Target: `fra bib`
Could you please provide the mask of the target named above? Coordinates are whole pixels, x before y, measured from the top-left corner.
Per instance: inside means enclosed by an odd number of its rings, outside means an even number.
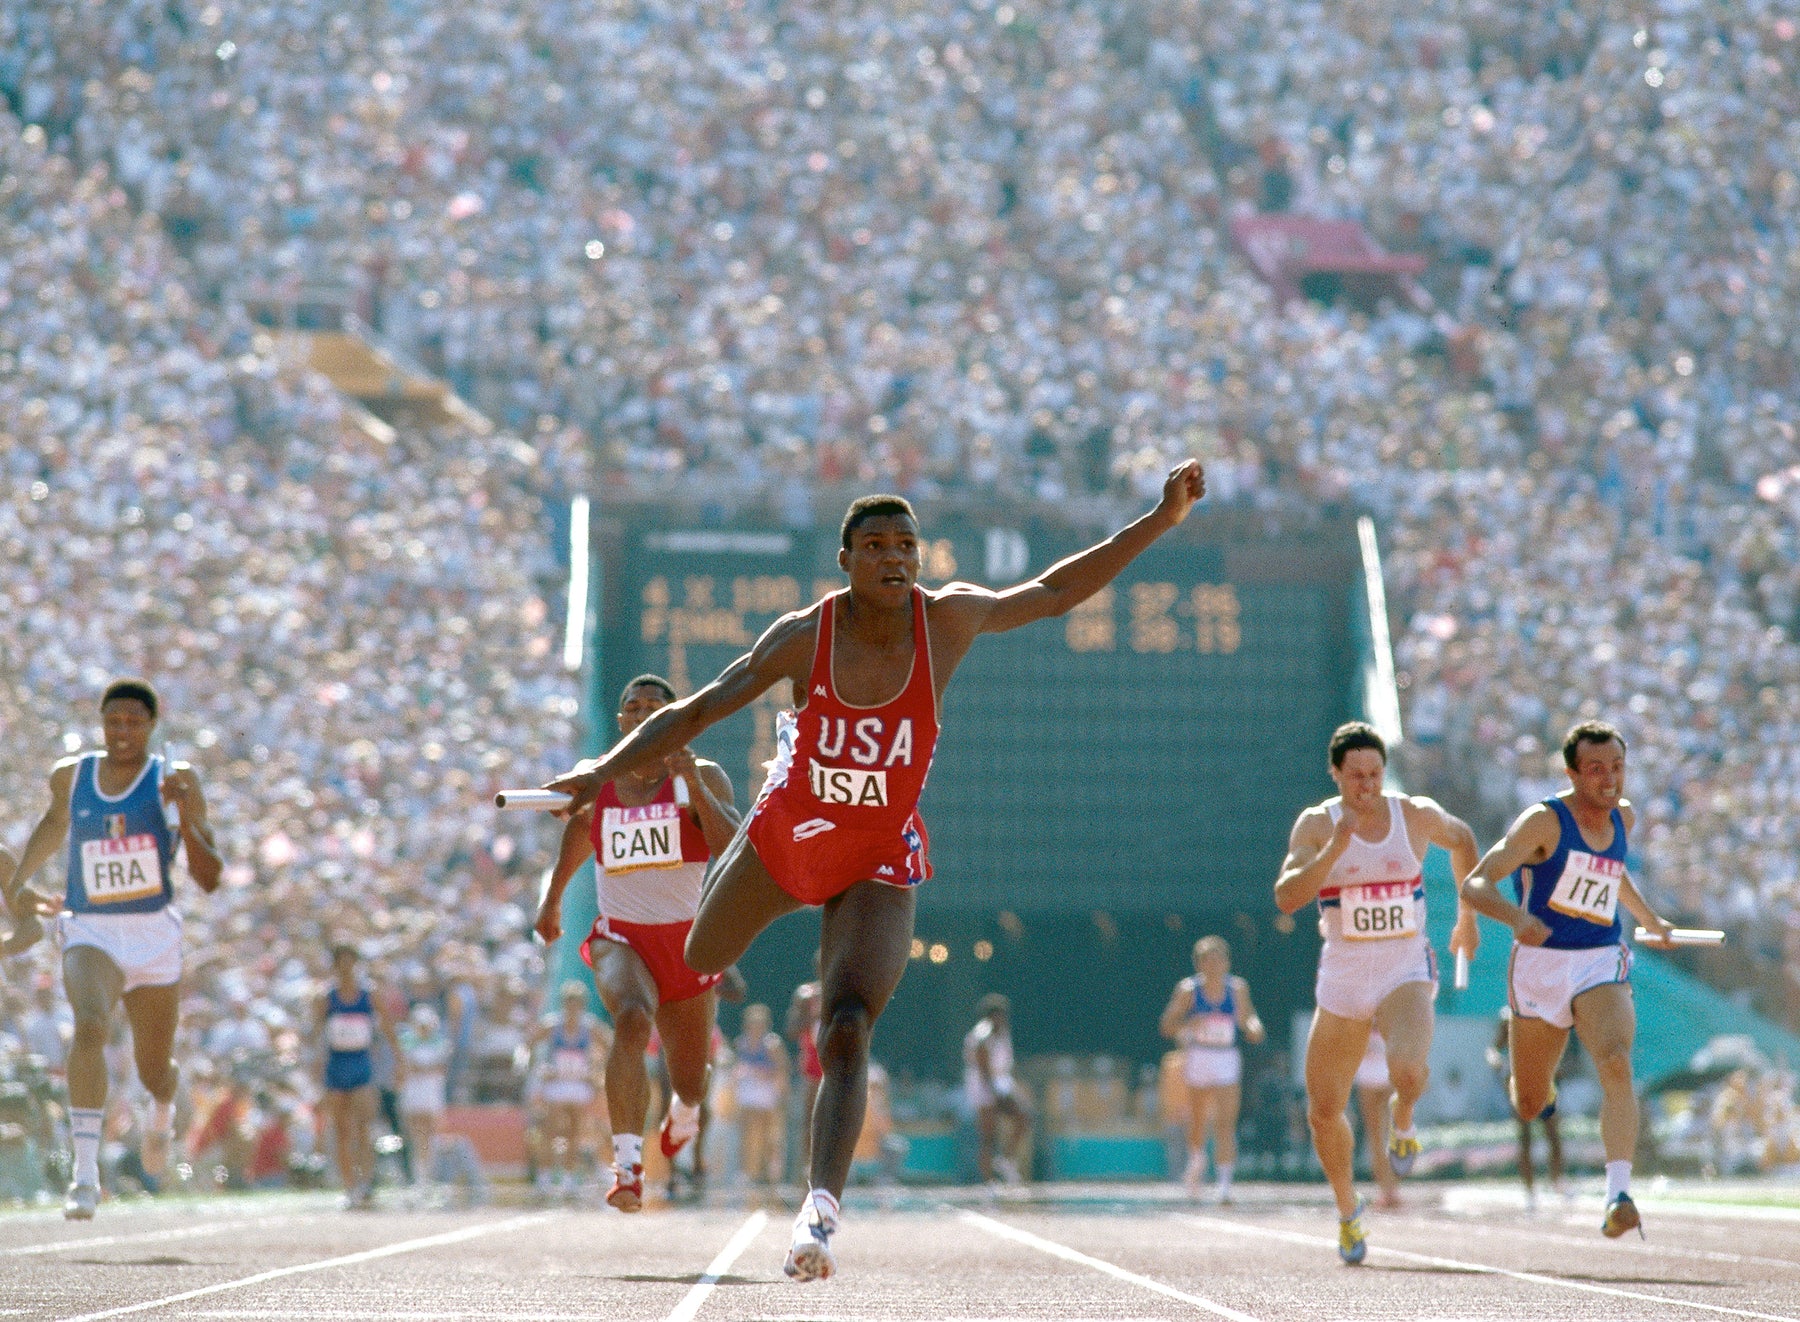
[[[83,841],[80,849],[83,886],[89,902],[95,905],[126,902],[158,896],[164,887],[155,837],[148,833],[114,838]]]
[[[1548,901],[1549,907],[1558,913],[1602,926],[1611,926],[1615,919],[1620,889],[1625,873],[1624,862],[1573,849],[1568,852],[1564,870]]]

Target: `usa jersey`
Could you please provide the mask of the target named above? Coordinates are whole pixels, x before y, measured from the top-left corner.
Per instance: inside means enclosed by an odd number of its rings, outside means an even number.
[[[171,870],[177,838],[168,823],[160,793],[164,770],[163,758],[152,754],[131,786],[117,796],[106,796],[97,785],[102,753],[86,754],[76,762],[70,793],[66,909],[77,914],[142,914],[166,909],[173,901]]]
[[[1619,895],[1626,876],[1627,834],[1622,812],[1615,808],[1611,813],[1613,836],[1606,850],[1591,851],[1565,801],[1555,796],[1543,801],[1557,816],[1560,832],[1556,849],[1540,864],[1523,866],[1512,876],[1518,904],[1550,927],[1550,936],[1543,946],[1554,949],[1589,949],[1621,943],[1622,927],[1618,914]]]

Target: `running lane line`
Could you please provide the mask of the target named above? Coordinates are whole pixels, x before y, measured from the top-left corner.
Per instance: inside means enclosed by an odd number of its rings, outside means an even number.
[[[1665,1245],[1653,1246],[1622,1240],[1612,1245],[1611,1252],[1623,1251],[1653,1257],[1678,1257],[1740,1265],[1771,1266],[1800,1271],[1800,1261],[1724,1251]],[[1548,1245],[1564,1245],[1577,1248],[1592,1248],[1592,1241],[1542,1228],[1498,1224],[1484,1221],[1461,1223],[1473,1227],[1478,1226],[1481,1234],[1502,1233]],[[1445,1222],[1412,1215],[1383,1213],[1383,1221],[1398,1221],[1442,1232]]]
[[[60,1319],[59,1322],[94,1322],[156,1309],[231,1290],[244,1288],[292,1276],[357,1264],[412,1252],[464,1242],[542,1222],[554,1213],[534,1213],[387,1245],[346,1255],[264,1271],[253,1275],[131,1305]]]
[[[1177,1300],[1231,1322],[1259,1322],[1253,1316],[1200,1296],[1179,1289],[1029,1232],[969,1210],[961,1210],[961,1220],[997,1237],[1018,1243],[1063,1260],[1081,1265],[1161,1295]]]
[[[1495,1275],[1526,1282],[1589,1293],[1766,1322],[1800,1322],[1800,1318],[1790,1315],[1780,1315],[1646,1293],[1472,1262],[1410,1252],[1371,1244],[1368,1251],[1428,1265],[1479,1274]],[[1230,1221],[1183,1213],[1178,1219],[1207,1228],[1252,1239],[1274,1240],[1335,1249],[1338,1241],[1322,1237],[1264,1227],[1253,1227]]]
[[[225,1221],[208,1221],[184,1227],[134,1233],[71,1239],[0,1249],[0,1258],[36,1255],[85,1249],[160,1242],[177,1239],[207,1237],[234,1231],[279,1225],[288,1226],[308,1213],[298,1213],[292,1216],[273,1216]]]
[[[667,1316],[664,1322],[692,1322],[717,1283],[762,1231],[768,1220],[767,1212],[758,1210],[743,1224],[708,1266],[700,1279],[690,1289],[688,1293]]]

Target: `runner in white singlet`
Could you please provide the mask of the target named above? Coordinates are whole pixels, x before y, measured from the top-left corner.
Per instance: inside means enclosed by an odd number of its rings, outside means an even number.
[[[1318,1155],[1332,1186],[1340,1217],[1340,1256],[1349,1263],[1361,1263],[1367,1250],[1352,1169],[1354,1138],[1345,1113],[1372,1028],[1382,1032],[1393,1093],[1388,1151],[1397,1175],[1408,1174],[1420,1148],[1413,1125],[1413,1110],[1427,1083],[1437,965],[1426,935],[1422,859],[1432,843],[1448,850],[1458,878],[1472,869],[1479,855],[1470,827],[1428,798],[1385,794],[1386,745],[1366,722],[1350,722],[1335,731],[1329,745],[1329,771],[1341,795],[1299,815],[1275,891],[1277,906],[1288,915],[1315,901],[1320,905],[1321,950],[1315,1013],[1305,1056],[1308,1117]],[[1473,956],[1477,939],[1473,914],[1460,907],[1450,946]]]

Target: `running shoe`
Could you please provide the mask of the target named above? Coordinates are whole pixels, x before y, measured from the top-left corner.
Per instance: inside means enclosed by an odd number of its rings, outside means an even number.
[[[1601,1231],[1607,1238],[1617,1238],[1634,1228],[1638,1229],[1641,1238],[1645,1237],[1639,1212],[1628,1193],[1620,1193],[1607,1205]]]
[[[698,1132],[698,1112],[677,1127],[675,1108],[671,1106],[659,1130],[659,1143],[664,1156],[672,1160],[676,1155]]]
[[[64,1219],[86,1221],[94,1218],[102,1194],[98,1184],[73,1183],[68,1189],[63,1208]]]
[[[1341,1218],[1338,1249],[1340,1257],[1346,1265],[1360,1265],[1366,1257],[1367,1251],[1366,1237],[1362,1224],[1362,1217],[1366,1209],[1366,1200],[1359,1199],[1355,1210],[1349,1218]]]
[[[606,1197],[607,1204],[623,1212],[634,1213],[641,1209],[643,1198],[643,1169],[641,1165],[632,1165],[629,1177],[616,1167],[612,1185]]]
[[[794,1224],[792,1239],[784,1265],[784,1274],[798,1282],[826,1279],[835,1273],[835,1259],[830,1246],[830,1237],[836,1230],[836,1222],[828,1223],[810,1197],[803,1206]]]
[[[167,1172],[174,1139],[172,1128],[161,1132],[151,1131],[145,1133],[140,1152],[140,1162],[145,1172],[151,1176],[159,1179]]]
[[[1393,1124],[1393,1103],[1395,1099],[1390,1098],[1390,1135],[1388,1143],[1388,1152],[1390,1163],[1395,1175],[1404,1178],[1411,1174],[1422,1149],[1415,1130],[1409,1130],[1403,1133]]]

